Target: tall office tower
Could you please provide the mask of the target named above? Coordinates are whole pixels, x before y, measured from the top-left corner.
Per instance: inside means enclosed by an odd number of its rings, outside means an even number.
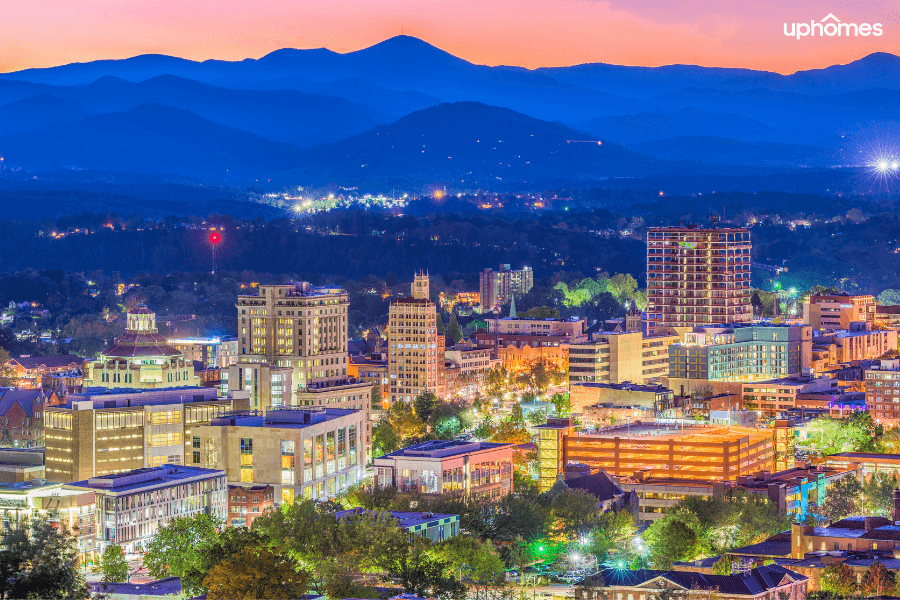
[[[509,303],[514,296],[521,296],[529,292],[533,286],[533,270],[528,267],[518,270],[511,270],[510,264],[503,264],[498,272],[491,269],[486,269],[479,274],[480,286],[480,302],[483,310],[491,309],[497,306]]]
[[[751,249],[750,232],[744,228],[704,229],[688,227],[662,227],[649,229],[647,245],[648,328],[651,335],[665,327],[686,328],[715,323],[727,324],[751,322],[750,283]]]
[[[267,363],[275,366],[292,368],[292,380],[294,392],[309,387],[327,387],[339,384],[347,379],[347,319],[349,302],[347,292],[339,288],[314,287],[306,282],[278,285],[259,285],[258,295],[239,295],[237,300],[239,349],[238,366],[244,363]],[[245,381],[244,389],[252,389],[254,384],[247,386]]]
[[[445,357],[445,337],[437,334],[436,323],[437,313],[435,304],[429,299],[429,280],[426,274],[417,274],[412,285],[410,297],[399,298],[392,303],[389,310],[389,350],[389,393],[391,403],[402,400],[410,401],[419,394],[429,391],[440,395],[444,393],[443,373]]]

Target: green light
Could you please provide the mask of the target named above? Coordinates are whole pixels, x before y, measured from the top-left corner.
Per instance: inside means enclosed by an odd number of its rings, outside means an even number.
[[[544,551],[544,547],[542,546],[539,547],[539,552],[543,552]]]

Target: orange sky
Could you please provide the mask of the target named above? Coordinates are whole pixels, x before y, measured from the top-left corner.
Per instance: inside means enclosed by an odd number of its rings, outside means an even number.
[[[148,53],[163,53],[197,60],[209,58],[232,60],[260,56],[282,47],[310,48],[326,47],[343,53],[365,47],[405,31],[472,62],[537,67],[593,62],[654,66],[677,63],[764,69],[785,73],[847,62],[876,51],[900,53],[900,3],[877,0],[839,0],[831,4],[809,0],[677,1],[646,0],[642,2],[576,0],[256,0],[43,0],[6,3],[0,12],[0,72]],[[783,35],[783,23],[818,21],[831,13],[844,22],[883,23],[883,37],[793,39]]]

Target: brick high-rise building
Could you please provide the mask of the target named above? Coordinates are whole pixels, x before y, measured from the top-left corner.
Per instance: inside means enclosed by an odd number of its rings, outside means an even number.
[[[436,323],[437,314],[435,305],[429,298],[429,275],[415,275],[410,297],[399,298],[392,303],[389,310],[388,354],[389,388],[390,402],[410,401],[418,395],[430,391],[442,396],[444,390],[443,373],[445,358],[445,337],[437,334]]]
[[[491,269],[486,269],[479,274],[480,286],[480,301],[483,311],[507,303],[515,296],[521,296],[529,292],[533,286],[533,270],[528,267],[518,270],[512,270],[510,264],[503,264],[498,272]]]
[[[663,327],[690,328],[700,325],[716,323],[728,324],[752,322],[750,282],[751,250],[750,232],[744,228],[705,229],[686,227],[662,227],[649,229],[647,245],[647,305],[648,327],[651,334]]]

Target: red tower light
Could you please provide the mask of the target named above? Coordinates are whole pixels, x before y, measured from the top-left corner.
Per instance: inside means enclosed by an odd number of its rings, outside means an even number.
[[[214,245],[215,245],[219,244],[222,240],[221,234],[215,231],[214,231],[209,234],[209,242]]]

